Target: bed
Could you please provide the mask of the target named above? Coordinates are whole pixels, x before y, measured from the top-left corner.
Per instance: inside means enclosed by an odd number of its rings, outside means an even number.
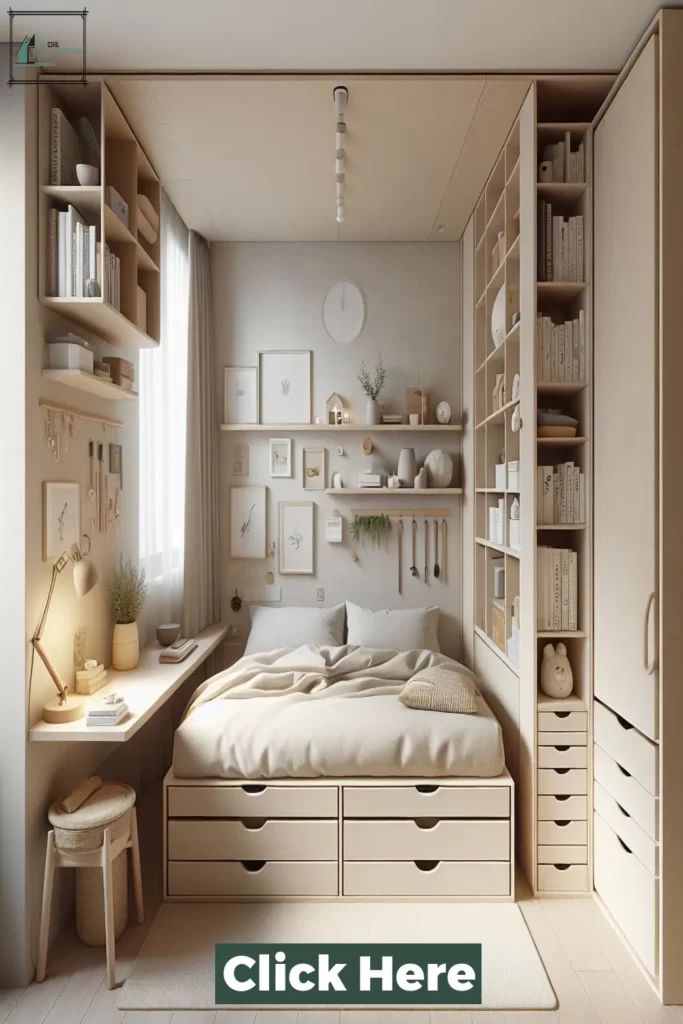
[[[406,682],[426,667],[449,667],[470,675],[465,667],[429,648],[381,649],[349,644],[337,646],[302,645],[252,653],[198,687],[175,737],[173,765],[164,784],[165,856],[164,894],[167,900],[352,899],[514,899],[514,785],[505,767],[500,725],[479,693],[476,714],[451,714],[407,708],[397,698]]]

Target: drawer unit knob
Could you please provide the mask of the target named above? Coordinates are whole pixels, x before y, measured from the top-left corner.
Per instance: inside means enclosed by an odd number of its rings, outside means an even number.
[[[568,820],[557,820],[553,823],[559,827],[564,827],[568,826],[571,822]]]
[[[565,711],[557,711],[553,713],[559,718],[562,719],[568,718],[570,713],[571,712]]]
[[[246,870],[251,873],[255,873],[263,869],[267,862],[264,860],[250,860],[246,861],[242,861],[240,862],[245,869]]]
[[[261,793],[265,791],[266,787],[265,785],[255,784],[246,784],[241,786],[241,789],[245,792],[251,794],[256,794]]]
[[[440,787],[436,785],[421,784],[415,787],[418,792],[424,794],[430,794],[438,791]]]
[[[433,818],[420,818],[415,820],[415,825],[419,828],[425,830],[431,830],[436,828],[439,823],[439,819]]]
[[[632,851],[627,845],[621,838],[618,834],[615,833],[617,839],[624,850],[627,854],[632,854]]]
[[[436,860],[434,861],[420,860],[414,862],[416,867],[423,872],[430,872],[435,870],[439,865],[440,861]]]
[[[260,830],[266,825],[266,818],[248,818],[246,819],[241,819],[241,823],[245,829],[252,831],[256,831]]]
[[[570,769],[568,768],[553,768],[555,769],[550,769],[561,775],[567,774]]]
[[[570,747],[567,745],[555,745],[554,749],[561,752],[567,751]]]

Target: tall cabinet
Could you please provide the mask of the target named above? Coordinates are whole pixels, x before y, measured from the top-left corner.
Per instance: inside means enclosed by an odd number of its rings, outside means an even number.
[[[683,416],[680,389],[683,373],[682,345],[683,147],[683,11],[661,11],[636,52],[596,124],[594,135],[595,221],[594,374],[595,427],[594,538],[594,886],[602,902],[667,1002],[683,1002],[683,755],[683,694],[679,653],[683,599],[683,549],[681,538]]]

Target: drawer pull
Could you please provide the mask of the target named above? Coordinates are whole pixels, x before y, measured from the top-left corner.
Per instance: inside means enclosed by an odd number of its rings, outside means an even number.
[[[561,719],[568,718],[570,713],[571,712],[565,711],[555,711],[557,712],[553,712],[556,716],[557,717]]]
[[[553,768],[555,769],[550,769],[556,772],[558,774],[563,775],[567,773],[570,769],[568,768]]]
[[[616,713],[614,713],[617,720],[619,724],[623,729],[628,730],[632,730],[634,727],[621,716]]]
[[[570,794],[558,794],[554,796],[554,800],[555,799],[559,801],[565,801],[570,799]]]
[[[632,777],[630,772],[623,767],[617,762],[615,762],[616,766],[623,775],[629,778],[631,778]]]
[[[554,864],[553,866],[556,870],[561,871],[563,871],[568,870],[571,865],[567,864]]]
[[[256,794],[261,793],[265,791],[266,787],[265,785],[253,784],[246,784],[241,786],[241,789],[245,792],[251,794]]]
[[[558,751],[563,752],[567,751],[570,747],[567,745],[557,745],[553,748]]]
[[[241,819],[241,823],[245,829],[252,831],[256,831],[260,830],[266,825],[266,818],[250,818],[248,819]]]
[[[424,794],[430,794],[436,792],[440,787],[437,785],[424,784],[420,784],[415,787],[418,792]]]
[[[251,873],[256,873],[263,869],[267,862],[264,860],[250,860],[246,861],[242,861],[240,862],[245,869],[246,870]]]
[[[414,861],[416,867],[423,872],[430,872],[436,870],[440,863],[440,861],[436,860],[427,861],[427,860]]]
[[[617,801],[615,801],[615,803],[617,807],[622,814],[624,816],[628,818],[632,817],[631,816],[627,810]]]
[[[618,834],[615,833],[617,839],[624,850],[626,852],[630,855],[632,854],[632,851],[627,845],[621,838]]]
[[[568,826],[571,822],[568,820],[557,820],[553,823],[559,827],[564,827]]]
[[[437,827],[439,823],[439,819],[433,818],[420,818],[415,820],[415,825],[419,828],[423,830],[431,830]]]

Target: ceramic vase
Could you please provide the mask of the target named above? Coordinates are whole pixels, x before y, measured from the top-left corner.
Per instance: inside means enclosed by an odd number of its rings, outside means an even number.
[[[366,403],[366,423],[370,425],[377,425],[381,423],[381,409],[379,403],[374,399],[368,399]]]
[[[412,488],[414,484],[414,480],[417,473],[417,466],[414,448],[403,448],[400,453],[397,470],[397,475],[400,481],[402,487],[407,487]]]
[[[427,469],[423,466],[419,471],[415,477],[414,481],[414,485],[415,489],[426,489],[428,486]]]
[[[137,622],[130,623],[117,623],[114,627],[112,650],[112,667],[120,672],[136,668],[139,661],[139,636]]]
[[[432,487],[443,488],[449,487],[453,476],[453,461],[450,455],[442,449],[435,449],[428,454],[424,466],[426,470],[428,481],[428,486]]]

